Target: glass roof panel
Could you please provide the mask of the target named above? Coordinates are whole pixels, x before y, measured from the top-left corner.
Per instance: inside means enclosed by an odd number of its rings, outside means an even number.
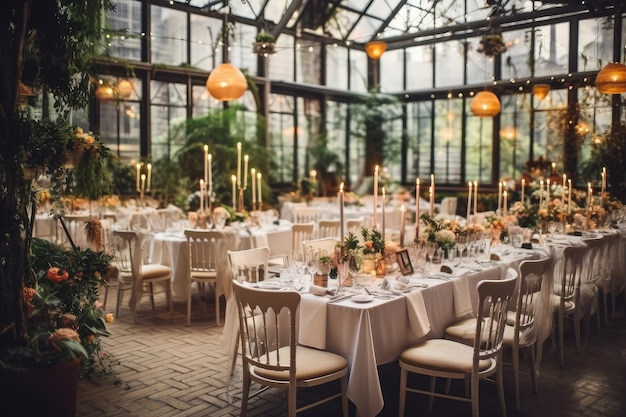
[[[356,13],[343,9],[338,10],[333,19],[332,19],[327,22],[326,29],[333,37],[341,40],[345,40],[348,34],[348,30],[352,27],[359,17],[360,15]]]
[[[365,17],[361,18],[355,27],[349,35],[349,39],[358,42],[366,42],[374,38],[376,34],[382,23],[381,20],[368,17],[364,16]]]
[[[265,8],[264,15],[266,21],[271,21],[277,24],[281,19],[292,1],[280,0],[267,0],[267,4]]]

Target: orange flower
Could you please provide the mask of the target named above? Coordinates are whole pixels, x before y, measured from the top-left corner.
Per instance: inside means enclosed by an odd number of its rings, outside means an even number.
[[[72,314],[61,314],[58,319],[58,324],[60,328],[76,328],[78,324],[77,319],[76,321],[76,316]]]
[[[57,267],[51,267],[50,269],[49,267],[47,274],[47,278],[51,281],[58,284],[59,283],[68,279],[69,278],[69,274],[68,272]]]
[[[49,337],[47,342],[51,345],[58,350],[60,350],[59,346],[62,341],[67,339],[74,340],[80,343],[80,338],[78,334],[75,330],[68,328],[61,328],[54,331]]]
[[[106,323],[113,323],[114,321],[114,317],[113,313],[109,313],[105,314],[105,319]]]
[[[36,292],[33,288],[28,287],[24,287],[23,290],[23,299],[25,303],[30,304]]]

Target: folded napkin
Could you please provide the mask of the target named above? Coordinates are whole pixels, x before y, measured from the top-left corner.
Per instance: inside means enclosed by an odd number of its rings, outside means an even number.
[[[469,290],[468,280],[464,278],[452,278],[453,288],[453,295],[455,312],[458,319],[472,313],[472,307]]]
[[[300,344],[319,349],[326,349],[326,334],[327,306],[329,299],[324,297],[307,296],[305,293],[301,298],[299,321],[299,334],[298,341]]]
[[[421,290],[417,290],[405,294],[407,304],[408,316],[411,328],[416,338],[421,338],[427,334],[430,330],[430,324],[424,302],[423,296]]]
[[[312,284],[312,285],[309,286],[309,290],[308,292],[314,295],[320,296],[324,296],[331,293],[328,288]]]

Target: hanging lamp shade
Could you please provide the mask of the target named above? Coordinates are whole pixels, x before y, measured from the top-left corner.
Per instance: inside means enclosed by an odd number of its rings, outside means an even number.
[[[537,97],[540,101],[544,99],[550,91],[551,89],[550,85],[546,84],[537,84],[535,85],[534,85],[532,90],[535,97]]]
[[[132,95],[133,91],[133,86],[131,82],[127,79],[123,79],[118,83],[117,87],[117,91],[119,96],[125,99],[127,99]]]
[[[244,94],[247,89],[247,80],[241,71],[236,67],[229,63],[222,63],[215,68],[210,74],[206,83],[206,87],[211,95],[218,100],[223,101],[229,101],[238,99]]]
[[[102,84],[97,87],[97,88],[95,93],[97,98],[101,100],[105,100],[114,98],[115,92],[112,86],[106,84]]]
[[[608,63],[598,74],[595,81],[595,85],[598,91],[605,94],[621,94],[626,92],[626,65],[619,63]]]
[[[489,91],[482,91],[477,93],[471,103],[470,108],[473,114],[478,117],[492,117],[499,114],[501,107],[500,102],[497,96],[493,93]]]
[[[367,54],[370,59],[375,60],[379,59],[386,50],[387,48],[387,43],[383,41],[372,41],[365,44],[365,50]]]

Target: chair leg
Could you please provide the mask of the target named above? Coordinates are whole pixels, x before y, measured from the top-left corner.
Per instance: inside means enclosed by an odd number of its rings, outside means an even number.
[[[153,311],[155,311],[154,291],[153,283],[151,281],[149,284],[149,290],[151,303]]]
[[[528,347],[529,352],[529,356],[531,376],[533,391],[533,393],[537,393],[537,366],[535,354],[535,345],[532,345]]]
[[[514,384],[516,407],[516,411],[519,412],[521,411],[520,393],[519,370],[519,350],[518,346],[513,345],[512,348],[512,364],[514,376]]]
[[[173,323],[174,319],[173,302],[173,285],[171,279],[169,282],[168,280],[167,295],[167,301],[169,305],[170,317],[171,322]]]
[[[558,344],[560,359],[560,366],[563,367],[564,365],[564,345],[563,347],[564,339],[564,330],[563,328],[564,324],[564,320],[563,313],[559,311],[558,318]]]
[[[471,397],[472,417],[480,417],[479,408],[479,379],[478,374],[476,371],[471,378]]]
[[[501,349],[497,358],[498,364],[497,362],[496,378],[497,388],[501,411],[501,416],[506,417],[506,406],[504,394],[503,378],[502,353]],[[478,404],[476,404],[476,411],[478,411]],[[476,384],[478,385],[479,380]],[[478,414],[475,415],[478,417]]]
[[[216,322],[218,327],[221,327],[221,323],[220,304],[220,296],[218,295],[217,288],[217,284],[215,284],[215,306]]]
[[[429,390],[431,393],[434,392],[436,383],[436,377],[432,376],[431,375]],[[429,395],[428,402],[428,408],[429,412],[431,412],[433,407],[434,397],[433,395]]]
[[[251,382],[249,374],[247,370],[244,370],[243,374],[242,389],[242,394],[240,412],[240,417],[245,417],[247,412],[247,406],[249,395],[250,386]],[[244,366],[248,366],[245,363]]]
[[[296,391],[297,387],[293,384],[289,384],[288,393],[288,416],[291,417],[296,417],[296,411],[297,407],[296,398]]]
[[[191,305],[191,301],[192,285],[193,281],[190,281],[187,291],[187,324],[189,327],[190,323]]]
[[[407,372],[407,369],[401,368],[400,382],[399,393],[399,417],[403,417],[404,415],[406,395]]]
[[[344,375],[341,379],[341,389],[342,395],[341,399],[342,403],[342,407],[343,417],[349,417],[348,399],[347,396],[347,375]]]
[[[577,353],[581,353],[581,341],[580,332],[581,334],[580,323],[579,308],[577,305],[573,315],[574,325],[574,329],[576,345]]]
[[[103,285],[104,289],[104,293],[103,306],[102,306],[105,311],[106,309],[106,303],[107,305],[109,287],[108,283]]]

